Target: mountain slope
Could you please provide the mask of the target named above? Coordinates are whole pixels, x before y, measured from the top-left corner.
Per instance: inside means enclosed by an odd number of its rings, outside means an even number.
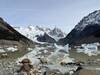
[[[0,19],[0,40],[4,40],[7,41],[5,40],[13,42],[14,41],[19,42],[21,44],[25,45],[29,45],[33,43],[31,40],[26,37],[22,35],[18,32],[6,22],[1,18]],[[6,42],[5,43],[6,45]]]
[[[71,45],[79,45],[83,43],[89,43],[100,42],[100,10],[96,10],[98,11],[95,11],[91,13],[87,16],[82,19],[75,27],[65,38],[59,40],[58,44],[66,45],[68,43]]]

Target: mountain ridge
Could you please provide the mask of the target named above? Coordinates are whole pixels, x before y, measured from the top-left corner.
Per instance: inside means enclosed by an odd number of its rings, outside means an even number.
[[[18,31],[23,34],[23,35],[36,42],[39,41],[39,42],[47,42],[47,43],[51,43],[51,42],[54,43],[57,41],[61,38],[65,37],[66,34],[63,32],[58,28],[51,29],[51,28],[43,28],[38,26],[33,26],[32,25],[24,28],[22,27],[22,28],[18,27],[15,28]],[[48,39],[49,38],[49,40]],[[47,38],[48,37],[48,38]],[[48,40],[48,41],[47,40]],[[50,41],[49,41],[50,40]]]
[[[0,17],[0,40],[7,40],[12,41],[16,41],[24,45],[28,45],[29,46],[31,42],[32,45],[33,42],[29,39],[18,32],[11,26],[9,25],[11,24],[9,24],[3,20],[4,19]]]
[[[74,28],[75,29],[71,29],[73,30],[64,38],[59,40],[58,44],[67,45],[65,44],[75,45],[79,45],[85,43],[89,43],[100,42],[100,36],[99,38],[100,32],[100,10],[97,10],[84,17],[83,18]]]

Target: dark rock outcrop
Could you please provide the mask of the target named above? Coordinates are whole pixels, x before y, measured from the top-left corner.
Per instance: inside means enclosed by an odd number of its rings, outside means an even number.
[[[43,34],[45,35],[38,36],[37,39],[38,41],[42,42],[55,43],[56,43],[55,39],[54,39],[51,37],[46,33]]]

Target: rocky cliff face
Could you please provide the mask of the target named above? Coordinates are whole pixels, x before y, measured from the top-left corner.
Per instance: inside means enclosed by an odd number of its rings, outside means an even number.
[[[37,40],[41,42],[54,43],[56,43],[56,40],[48,35],[47,33],[43,34],[45,35],[37,36]]]

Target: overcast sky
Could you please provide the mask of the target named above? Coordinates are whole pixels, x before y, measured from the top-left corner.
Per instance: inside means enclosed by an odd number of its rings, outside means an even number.
[[[37,25],[45,27],[56,27],[60,28],[64,31],[69,32],[82,18],[83,17],[89,14],[89,13],[100,9],[100,0],[0,0],[0,16],[4,18],[8,23],[14,26],[24,26],[33,25]]]

